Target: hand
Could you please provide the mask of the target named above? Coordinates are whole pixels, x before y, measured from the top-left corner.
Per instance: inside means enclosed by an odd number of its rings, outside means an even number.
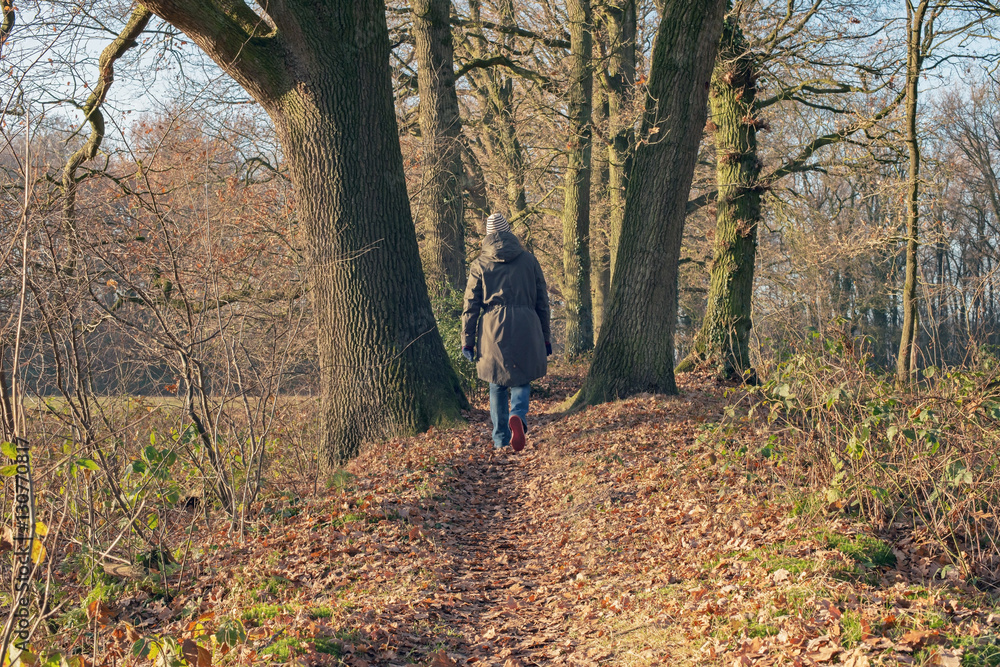
[[[550,342],[546,341],[545,343],[546,353],[547,357],[552,355],[552,347]]]
[[[462,347],[462,355],[470,362],[474,361],[474,347]]]

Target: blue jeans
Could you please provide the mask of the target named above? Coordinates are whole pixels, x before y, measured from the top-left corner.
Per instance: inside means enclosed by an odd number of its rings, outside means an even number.
[[[530,384],[514,387],[510,387],[490,383],[490,411],[493,424],[493,440],[495,448],[499,449],[510,445],[511,433],[509,426],[509,414],[517,415],[525,424],[529,408]]]

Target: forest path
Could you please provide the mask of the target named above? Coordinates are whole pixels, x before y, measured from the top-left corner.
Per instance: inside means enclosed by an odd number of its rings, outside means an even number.
[[[482,664],[543,663],[560,656],[575,644],[564,622],[560,606],[553,614],[548,605],[554,601],[561,601],[571,587],[563,575],[558,558],[558,543],[553,539],[552,524],[558,520],[550,509],[535,502],[528,490],[536,479],[541,457],[530,447],[520,454],[511,452],[493,453],[459,468],[460,481],[447,499],[456,517],[443,538],[454,554],[449,571],[440,576],[446,590],[457,597],[457,604],[442,613],[438,621],[460,636],[457,652]],[[439,662],[449,664],[445,659],[438,657]]]
[[[539,423],[529,434],[529,445],[521,454],[508,450],[476,459],[459,468],[457,484],[447,498],[456,516],[446,533],[445,541],[455,554],[448,572],[440,577],[447,590],[459,597],[457,604],[441,614],[438,621],[460,635],[457,658],[466,657],[474,664],[543,664],[572,660],[572,664],[589,664],[608,655],[599,647],[582,647],[585,632],[579,633],[565,621],[578,599],[574,575],[563,559],[561,549],[567,541],[561,528],[564,524],[558,504],[540,502],[539,490],[546,486],[542,473],[553,461],[544,452],[546,429]],[[450,664],[443,656],[438,655],[439,664]]]
[[[686,637],[670,637],[677,630],[662,601],[656,592],[684,573],[695,574],[687,558],[673,559],[664,542],[676,549],[687,549],[668,530],[650,534],[650,517],[660,512],[649,500],[672,475],[660,463],[661,454],[693,444],[697,425],[722,411],[717,397],[689,387],[685,397],[638,397],[630,402],[601,406],[567,418],[556,409],[574,387],[559,386],[533,398],[527,448],[521,453],[491,450],[488,415],[484,407],[470,414],[469,437],[456,449],[441,491],[420,505],[419,518],[435,546],[432,595],[408,607],[415,622],[388,637],[381,650],[365,657],[375,665],[413,661],[436,665],[473,664],[505,666],[540,665],[654,664],[690,650]],[[684,516],[691,508],[691,498],[682,497],[666,506]],[[685,457],[678,465],[685,467],[692,462]]]

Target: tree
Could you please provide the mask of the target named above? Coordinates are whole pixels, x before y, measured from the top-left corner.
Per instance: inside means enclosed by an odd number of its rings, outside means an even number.
[[[626,191],[625,212],[612,281],[610,299],[590,370],[573,404],[577,406],[607,401],[642,392],[675,393],[673,336],[676,323],[678,262],[688,198],[707,108],[708,87],[721,32],[726,0],[686,0],[664,3],[652,57],[639,145]]]
[[[423,151],[422,167],[423,175],[419,198],[427,246],[429,283],[434,287],[446,286],[453,290],[465,288],[465,246],[463,190],[464,174],[461,153],[461,123],[455,86],[454,57],[451,24],[451,0],[413,0],[413,28],[418,66],[419,120]]]
[[[951,314],[938,317],[952,331],[951,344],[956,361],[962,361],[966,353],[963,343],[971,342],[996,344],[1000,332],[993,295],[995,291],[995,244],[991,241],[1000,225],[1000,92],[992,82],[974,86],[967,98],[956,93],[948,95],[941,110],[941,129],[951,149],[938,156],[939,163],[947,165],[951,179],[958,182],[950,197],[943,198],[947,210],[938,218],[948,222],[948,234],[937,241],[938,251],[945,250],[947,254],[937,270],[939,285],[947,272],[951,284],[947,287],[940,285],[938,298],[948,297],[939,309]],[[935,177],[932,182],[943,180]]]
[[[636,8],[634,0],[617,0],[594,6],[595,47],[598,51],[595,64],[598,85],[594,94],[594,126],[603,129],[594,133],[602,142],[593,154],[595,182],[593,186],[595,208],[592,212],[590,235],[591,279],[593,298],[593,319],[595,338],[599,332],[610,287],[614,250],[620,235],[624,204],[625,186],[634,148],[634,125],[636,120],[633,106],[636,65]]]
[[[717,205],[715,238],[708,300],[702,327],[695,343],[696,352],[717,367],[723,377],[742,377],[751,370],[749,350],[750,315],[762,187],[759,178],[762,164],[757,154],[756,84],[758,73],[754,57],[735,17],[729,17],[725,23],[710,92],[711,124],[715,137]]]
[[[920,210],[920,148],[917,130],[917,113],[920,77],[925,59],[934,39],[934,22],[940,15],[946,3],[921,0],[915,5],[911,0],[906,0],[907,49],[905,98],[905,139],[909,160],[906,191],[906,264],[902,297],[902,329],[896,371],[897,382],[907,384],[917,368],[919,321],[917,293],[918,282],[917,278],[918,262]]]
[[[466,73],[482,109],[483,140],[486,152],[501,171],[503,201],[493,204],[505,209],[515,229],[523,238],[528,236],[523,228],[527,207],[524,173],[524,153],[515,123],[513,96],[513,78],[504,74],[499,65],[509,67],[513,64],[506,55],[511,49],[513,36],[516,32],[513,0],[500,0],[498,10],[500,22],[491,26],[504,36],[500,43],[489,42],[482,33],[486,23],[481,19],[481,0],[470,0],[468,27],[478,32],[464,34],[464,44],[469,60],[461,70]],[[492,56],[488,51],[490,45],[500,47],[502,55]]]
[[[592,150],[592,193],[590,237],[591,280],[594,335],[595,341],[603,318],[604,306],[610,287],[610,239],[608,201],[609,164],[607,147],[598,142],[596,150]],[[606,128],[609,108],[606,92],[602,86],[595,86],[593,98],[593,114],[594,136],[608,142],[599,128]],[[603,36],[598,32],[595,36],[595,48],[603,48]],[[596,28],[600,31],[599,23]]]
[[[609,42],[608,64],[604,77],[608,101],[609,142],[608,193],[611,269],[613,275],[615,258],[624,214],[626,189],[634,147],[634,135],[632,117],[628,110],[632,102],[636,68],[636,48],[637,14],[635,0],[615,0],[606,6],[603,17]]]
[[[356,454],[364,442],[457,418],[465,401],[436,329],[421,266],[406,189],[390,80],[388,35],[383,0],[326,0],[320,3],[291,0],[253,9],[240,0],[147,0],[142,4],[187,34],[262,106],[272,120],[288,160],[308,249],[311,290],[317,323],[324,431],[322,447],[326,464],[334,465]]]
[[[570,66],[568,100],[569,133],[564,191],[563,226],[563,297],[566,307],[565,353],[572,357],[593,347],[593,322],[590,267],[590,219],[593,73],[592,64],[593,39],[590,0],[567,0],[568,21],[570,32]]]

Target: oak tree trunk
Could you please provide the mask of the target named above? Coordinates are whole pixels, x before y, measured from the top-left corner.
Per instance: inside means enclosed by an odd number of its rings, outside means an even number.
[[[463,289],[465,281],[465,248],[463,192],[464,174],[460,145],[461,123],[455,83],[454,54],[450,18],[452,0],[413,0],[415,50],[418,63],[419,116],[422,144],[422,180],[419,210],[426,242],[426,266],[429,282],[434,288]]]
[[[592,40],[590,0],[567,0],[570,37],[570,68],[568,98],[569,133],[564,191],[563,224],[563,297],[565,304],[565,353],[574,356],[593,348],[593,326],[590,275],[590,203],[592,130],[591,126],[593,79],[591,66],[592,52]]]
[[[710,126],[714,133],[716,152],[717,214],[713,257],[706,312],[692,352],[678,367],[678,371],[690,370],[696,363],[707,362],[722,379],[744,379],[753,375],[749,356],[754,269],[761,212],[760,162],[757,149],[755,108],[757,69],[746,40],[735,18],[726,19],[710,90]]]
[[[407,194],[390,82],[388,34],[383,0],[338,0],[269,2],[265,19],[244,3],[227,0],[144,0],[144,5],[186,33],[261,104],[274,123],[288,161],[307,249],[318,336],[324,431],[322,446],[324,462],[332,467],[357,454],[363,443],[458,418],[460,409],[466,403],[435,326],[419,256]]]
[[[626,193],[625,213],[607,312],[587,378],[573,405],[596,404],[642,392],[676,393],[674,374],[674,335],[677,313],[677,272],[686,208],[701,136],[706,121],[708,89],[722,26],[726,0],[680,0],[664,5],[652,58],[640,143]]]

